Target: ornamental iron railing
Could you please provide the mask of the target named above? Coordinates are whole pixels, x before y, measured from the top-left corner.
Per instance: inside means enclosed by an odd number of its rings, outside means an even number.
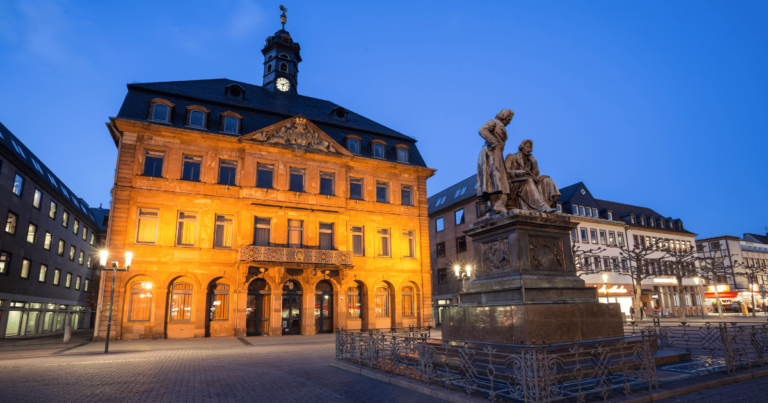
[[[606,398],[613,393],[629,394],[632,389],[645,388],[652,390],[658,387],[652,336],[646,335],[547,345],[512,345],[431,339],[427,337],[394,336],[384,332],[351,331],[336,329],[336,359],[367,366],[447,388],[481,395],[493,401],[503,399],[528,402],[582,401],[594,397]]]
[[[238,261],[261,262],[275,262],[298,263],[324,264],[333,265],[352,265],[352,253],[343,251],[312,249],[293,247],[273,246],[258,246],[251,245],[247,246],[241,246],[238,251]]]

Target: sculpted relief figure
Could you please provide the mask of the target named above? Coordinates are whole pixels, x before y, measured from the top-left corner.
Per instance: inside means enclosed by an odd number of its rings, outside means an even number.
[[[551,178],[540,174],[537,162],[532,154],[533,140],[523,140],[518,148],[518,153],[508,154],[505,160],[506,169],[509,179],[510,196],[507,207],[524,209],[547,213],[555,212],[554,204],[560,196],[559,190]]]
[[[514,112],[508,109],[504,109],[496,115],[495,120],[490,120],[479,129],[479,134],[485,141],[479,155],[477,170],[477,193],[479,201],[492,203],[492,210],[497,213],[503,213],[507,211],[506,206],[510,191],[507,171],[504,165],[503,153],[507,135],[506,127],[512,120]]]

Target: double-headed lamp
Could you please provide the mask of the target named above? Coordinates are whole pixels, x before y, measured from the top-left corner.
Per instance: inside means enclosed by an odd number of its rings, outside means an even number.
[[[460,267],[459,265],[455,265],[454,267],[455,275],[458,277],[460,273]]]
[[[472,267],[471,265],[467,265],[465,268],[467,277],[470,277],[471,273]]]
[[[698,285],[700,280],[699,277],[694,277],[694,279],[693,279],[696,285]]]
[[[106,267],[107,261],[107,260],[109,253],[107,250],[101,250],[99,254],[100,256],[100,264],[102,267]]]

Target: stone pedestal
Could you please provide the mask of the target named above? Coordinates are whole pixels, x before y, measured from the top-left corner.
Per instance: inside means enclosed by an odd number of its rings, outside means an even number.
[[[597,289],[585,286],[585,282],[577,276],[570,245],[570,232],[579,224],[571,222],[569,216],[561,214],[546,214],[520,210],[512,210],[507,213],[480,220],[463,232],[472,238],[475,255],[479,259],[476,277],[460,295],[460,306],[448,308],[443,327],[443,337],[447,339],[505,343],[555,343],[623,336],[623,322],[619,304],[599,304],[597,296]]]

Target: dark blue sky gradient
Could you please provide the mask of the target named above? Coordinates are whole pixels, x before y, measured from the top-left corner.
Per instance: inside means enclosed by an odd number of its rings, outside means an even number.
[[[522,138],[534,139],[534,151],[544,174],[550,175],[561,188],[582,180],[598,198],[650,207],[664,215],[682,219],[688,229],[704,236],[765,232],[768,198],[766,120],[768,85],[768,2],[624,1],[370,2],[290,1],[287,28],[302,47],[298,90],[302,94],[332,101],[415,138],[428,165],[439,171],[428,183],[430,195],[474,173],[481,140],[476,130],[502,108],[512,108],[517,114],[509,128],[508,152],[514,152]],[[93,206],[108,205],[116,152],[104,123],[119,111],[128,83],[223,78],[261,84],[263,40],[279,29],[279,2],[222,1],[146,2],[71,1],[53,2],[1,1],[0,9],[0,120],[29,146],[70,187]]]

